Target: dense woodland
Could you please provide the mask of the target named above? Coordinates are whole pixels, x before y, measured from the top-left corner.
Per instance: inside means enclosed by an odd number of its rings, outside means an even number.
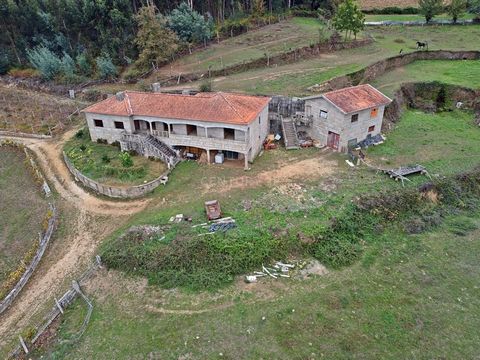
[[[166,19],[159,22],[167,25],[166,18],[182,5],[182,0],[0,0],[0,72],[5,73],[8,68],[24,66],[32,62],[28,52],[34,49],[46,49],[56,55],[67,67],[73,61],[88,76],[89,67],[96,67],[96,59],[100,57],[107,62],[109,58],[116,65],[127,65],[136,59],[139,53],[138,44],[135,40],[139,25],[142,20],[141,8],[156,8],[154,17]],[[212,29],[220,29],[226,23],[235,28],[235,20],[242,26],[248,26],[245,19],[257,17],[259,21],[268,13],[282,13],[293,5],[293,0],[200,0],[189,0],[183,4],[190,10],[189,16],[199,16],[207,22],[208,34],[197,39],[187,38],[180,39],[189,42],[203,42],[216,35]],[[296,5],[302,5],[314,9],[328,5],[332,0],[297,0]]]
[[[210,41],[227,36],[233,36],[253,28],[277,21],[286,14],[305,16],[317,16],[325,20],[332,18],[337,12],[337,18],[332,22],[337,31],[355,34],[363,28],[363,18],[354,0],[0,0],[0,74],[8,72],[22,76],[39,75],[48,80],[52,79],[69,83],[80,82],[93,77],[112,78],[118,75],[118,69],[128,66],[127,77],[134,78],[143,73],[164,64],[195,46],[205,45]],[[421,0],[427,10],[426,17],[442,11],[443,0]],[[467,6],[480,12],[480,0],[454,0],[461,12]]]

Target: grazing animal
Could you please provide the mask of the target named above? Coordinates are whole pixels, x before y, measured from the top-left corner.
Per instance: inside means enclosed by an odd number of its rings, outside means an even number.
[[[417,41],[417,50],[421,49],[425,49],[428,50],[428,42],[423,42]]]

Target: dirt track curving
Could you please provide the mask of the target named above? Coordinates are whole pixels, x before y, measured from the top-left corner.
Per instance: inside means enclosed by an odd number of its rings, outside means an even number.
[[[59,296],[68,283],[95,254],[96,247],[101,239],[107,236],[118,227],[119,223],[125,221],[132,215],[144,209],[150,200],[124,201],[115,201],[99,198],[87,192],[72,180],[69,172],[61,158],[61,152],[65,140],[72,136],[74,129],[58,140],[44,140],[20,138],[13,140],[23,143],[36,154],[39,163],[50,184],[59,194],[58,205],[60,209],[60,216],[63,228],[60,234],[55,235],[54,242],[47,251],[38,269],[10,309],[0,316],[0,356],[7,343],[13,339],[27,326],[31,325],[32,317],[39,317],[36,313],[42,310],[46,305],[51,306],[53,301],[53,296]]]

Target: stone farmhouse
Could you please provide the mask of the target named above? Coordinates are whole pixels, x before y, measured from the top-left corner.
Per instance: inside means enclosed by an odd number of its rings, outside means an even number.
[[[109,143],[119,142],[122,150],[134,150],[143,155],[157,157],[172,165],[179,161],[179,153],[191,158],[204,157],[210,163],[214,161],[214,156],[221,152],[226,159],[239,160],[244,161],[244,166],[248,169],[248,162],[252,162],[261,150],[269,130],[268,109],[270,98],[228,93],[200,93],[193,95],[125,91],[86,108],[84,111],[92,141],[103,140]]]
[[[366,84],[342,89],[304,98],[305,104],[305,118],[309,120],[308,125],[304,130],[315,140],[323,146],[327,146],[335,150],[345,152],[367,138],[378,135],[381,131],[385,107],[393,101],[371,85]]]
[[[92,141],[118,142],[123,150],[128,151],[133,150],[142,155],[160,158],[172,167],[180,160],[180,155],[192,159],[203,158],[209,163],[213,163],[220,152],[224,159],[242,161],[246,169],[262,149],[263,143],[270,131],[270,123],[269,104],[272,98],[219,92],[215,93],[200,93],[193,95],[124,91],[84,109]],[[370,85],[366,84],[342,89],[304,98],[304,110],[292,117],[280,117],[286,149],[299,148],[299,133],[306,134],[320,146],[327,146],[337,151],[346,152],[364,140],[379,135],[381,131],[385,107],[393,101]]]

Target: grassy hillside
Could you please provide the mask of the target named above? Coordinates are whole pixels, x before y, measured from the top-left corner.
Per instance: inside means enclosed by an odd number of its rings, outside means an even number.
[[[297,48],[303,47],[319,41],[319,30],[325,26],[315,18],[294,18],[289,20],[263,27],[232,38],[225,39],[218,44],[214,44],[203,50],[196,51],[190,55],[184,56],[160,70],[156,76],[162,77],[201,71],[207,71],[209,67],[213,70],[219,69],[264,57],[267,52],[271,56]]]
[[[430,50],[446,49],[451,50],[476,50],[476,41],[480,36],[480,26],[443,26],[421,27],[399,27],[369,28],[368,34],[376,40],[373,44],[360,48],[340,51],[321,55],[317,58],[277,67],[263,68],[213,79],[213,90],[248,92],[254,94],[278,94],[298,96],[303,95],[308,95],[308,87],[340,75],[357,70],[363,67],[390,56],[396,56],[403,48],[403,52],[411,52],[416,50],[416,41],[428,41]],[[199,83],[188,83],[171,88],[193,88],[198,87]],[[432,68],[429,73],[434,73],[436,68]]]
[[[372,84],[373,85],[389,96],[393,95],[396,90],[400,87],[402,83],[409,82],[422,82],[437,81],[446,83],[456,85],[474,88],[480,88],[480,61],[418,61],[403,67],[398,68],[383,75],[377,78]]]
[[[480,236],[478,214],[447,219],[441,228],[433,232],[415,236],[392,232],[380,238],[367,252],[362,262],[349,269],[331,273],[327,276],[305,280],[266,281],[252,286],[239,285],[236,289],[192,297],[187,293],[159,291],[115,273],[101,274],[97,288],[92,290],[96,306],[91,323],[85,335],[74,348],[65,343],[57,345],[52,358],[75,357],[97,358],[106,356],[120,359],[152,357],[166,359],[188,358],[203,359],[237,359],[270,358],[280,359],[325,357],[329,359],[366,358],[398,359],[407,357],[422,358],[474,358],[480,338],[477,330],[480,325],[478,314],[480,294],[476,284],[480,271],[476,255],[480,250],[480,243],[474,240]],[[84,305],[79,302],[70,310],[59,330],[61,340],[68,339],[77,331],[85,313]]]
[[[38,233],[42,231],[42,225],[48,210],[48,204],[41,192],[40,186],[35,180],[22,150],[8,146],[0,146],[0,197],[1,201],[0,212],[0,289],[8,274],[17,268],[26,253],[35,241],[38,241]]]

